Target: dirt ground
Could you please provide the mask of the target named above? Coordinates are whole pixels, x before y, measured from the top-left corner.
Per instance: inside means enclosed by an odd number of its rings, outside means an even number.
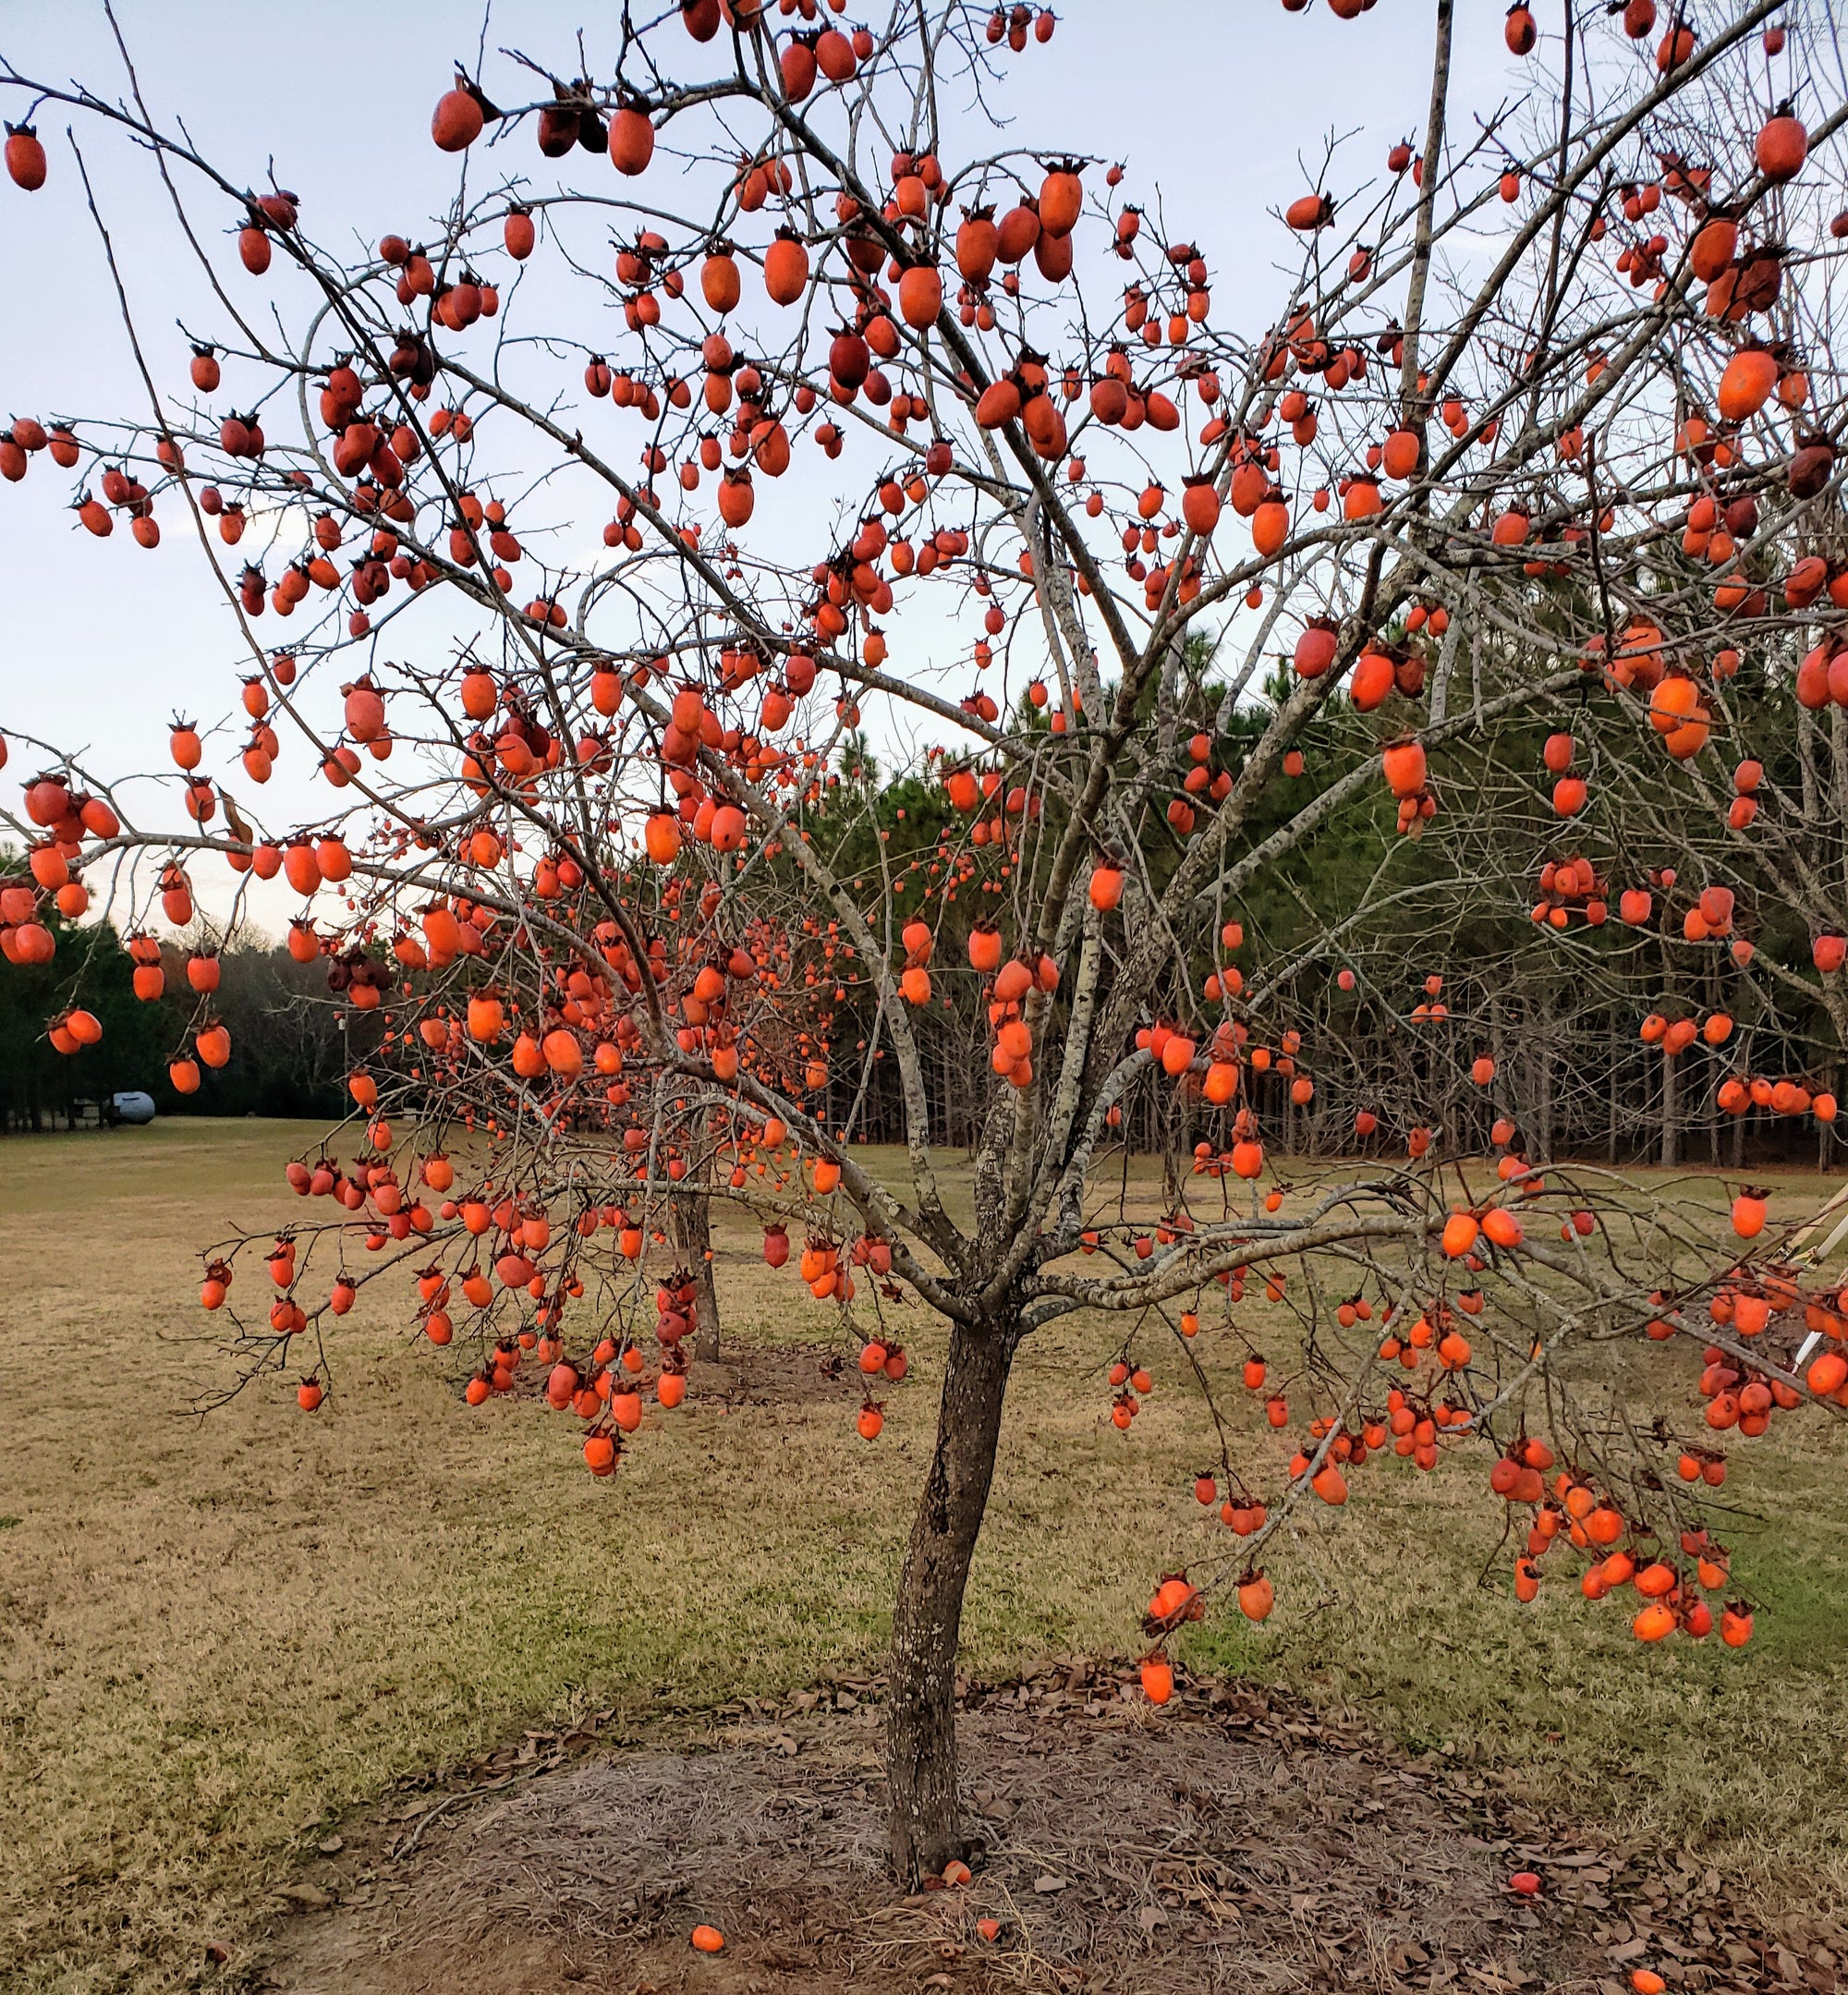
[[[1502,1802],[1482,1782],[1409,1760],[1363,1728],[1250,1684],[1190,1682],[1159,1712],[1136,1697],[1131,1673],[1076,1664],[967,1695],[962,1726],[965,1788],[977,1845],[969,1885],[901,1899],[883,1874],[877,1683],[808,1693],[779,1709],[736,1709],[702,1738],[612,1750],[589,1733],[538,1738],[480,1764],[470,1782],[394,1796],[286,1890],[266,1953],[232,1978],[284,1995],[792,1995],[894,1989],[1133,1991],[1135,1995],[1284,1995],[1453,1989],[1555,1995],[1627,1991],[1633,1967],[1652,1966],[1677,1990],[1834,1989],[1842,1936],[1811,1929],[1769,1938],[1733,1915],[1717,1873],[1563,1832]],[[721,1955],[694,1952],[688,1936],[701,1923],[726,1935]],[[1509,1888],[1525,1869],[1542,1880],[1531,1900]]]

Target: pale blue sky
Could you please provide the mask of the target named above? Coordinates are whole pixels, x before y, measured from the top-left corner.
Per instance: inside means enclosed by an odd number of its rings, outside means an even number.
[[[1391,140],[1423,129],[1430,6],[1389,0],[1351,24],[1317,6],[1287,16],[1277,0],[1143,0],[1131,13],[1113,0],[1066,0],[1053,43],[1017,58],[1008,101],[1015,142],[1125,157],[1136,198],[1153,210],[1158,185],[1170,226],[1202,244],[1214,277],[1215,320],[1252,331],[1270,322],[1292,244],[1267,211],[1301,192],[1330,133],[1358,132],[1342,182],[1378,172]],[[452,55],[474,56],[480,17],[456,5],[202,6],[120,0],[117,8],[149,103],[161,119],[182,117],[199,148],[235,177],[262,186],[271,162],[322,241],[417,228],[453,184],[454,164],[428,141],[429,107],[446,85]],[[164,507],[164,544],[149,554],[121,531],[99,544],[64,510],[67,477],[42,456],[22,486],[0,486],[0,581],[7,609],[0,650],[0,732],[21,728],[90,750],[108,770],[163,766],[167,712],[177,704],[210,724],[235,703],[239,646],[177,505]],[[59,117],[41,117],[51,183],[33,197],[0,182],[0,237],[9,271],[9,308],[0,315],[0,402],[9,412],[86,417],[145,407]],[[163,384],[183,383],[186,354],[175,316],[217,323],[143,164],[113,130],[78,130]],[[100,7],[79,0],[52,6],[0,3],[0,52],[21,73],[117,94],[125,80]],[[1502,6],[1470,0],[1459,9],[1458,107],[1489,109],[1521,82],[1501,42]],[[535,0],[494,7],[487,44],[522,47],[566,71],[578,26],[600,11]],[[281,820],[291,798],[309,794],[286,769],[258,799]],[[511,149],[527,171],[545,166],[523,133]],[[290,902],[270,895],[260,918],[276,928]],[[193,212],[207,228],[233,220],[204,201]],[[506,88],[509,66],[491,55],[484,80]],[[4,90],[0,114],[18,119],[17,91]],[[265,617],[266,640],[286,635]]]

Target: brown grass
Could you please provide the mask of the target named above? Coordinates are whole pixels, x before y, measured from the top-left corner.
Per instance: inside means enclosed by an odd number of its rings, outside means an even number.
[[[828,1314],[758,1259],[754,1235],[721,1228],[719,1274],[732,1336],[772,1352],[789,1390],[733,1406],[710,1390],[636,1447],[612,1487],[584,1476],[565,1422],[531,1399],[467,1413],[456,1397],[468,1359],[419,1346],[370,1301],[343,1330],[334,1396],[310,1420],[275,1381],[201,1422],[184,1412],[197,1386],[225,1375],[191,1299],[195,1247],[236,1220],[264,1227],[300,1211],[279,1184],[280,1163],[310,1132],[250,1121],[8,1143],[0,1166],[0,1786],[13,1886],[0,1931],[0,1978],[39,1995],[176,1985],[213,1939],[236,1944],[250,1909],[339,1815],[415,1770],[464,1758],[534,1722],[614,1704],[632,1721],[864,1669],[880,1651],[890,1585],[930,1428],[939,1339],[913,1310],[914,1378],[889,1394],[887,1432],[873,1448],[853,1435],[849,1402],[813,1368]],[[1297,1554],[1275,1560],[1281,1608],[1259,1633],[1213,1616],[1193,1636],[1196,1657],[1361,1702],[1411,1745],[1504,1772],[1528,1794],[1704,1853],[1748,1883],[1840,1905],[1848,1872],[1831,1724],[1844,1682],[1839,1604],[1848,1538],[1842,1432],[1806,1418],[1735,1452],[1738,1564],[1767,1606],[1752,1649],[1639,1655],[1619,1619],[1552,1592],[1526,1612],[1475,1582],[1495,1535],[1475,1462],[1414,1479],[1395,1463],[1362,1478],[1344,1517],[1317,1519]],[[971,1668],[995,1672],[1042,1655],[1127,1648],[1155,1571],[1225,1547],[1186,1489],[1206,1451],[1204,1417],[1170,1363],[1130,1437],[1109,1428],[1100,1371],[1123,1327],[1077,1321],[1024,1353],[967,1628]],[[1817,1187],[1793,1181],[1780,1196],[1797,1208]]]

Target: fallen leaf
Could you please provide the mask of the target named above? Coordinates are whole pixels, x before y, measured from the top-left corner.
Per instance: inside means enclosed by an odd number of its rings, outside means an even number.
[[[334,1894],[310,1882],[303,1881],[286,1885],[277,1889],[275,1895],[306,1910],[325,1910],[335,1902]]]

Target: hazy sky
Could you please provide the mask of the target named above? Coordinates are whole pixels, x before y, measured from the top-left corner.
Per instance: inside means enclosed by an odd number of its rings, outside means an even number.
[[[1200,243],[1212,271],[1215,321],[1254,331],[1271,321],[1292,245],[1269,212],[1302,192],[1330,135],[1356,133],[1341,184],[1378,171],[1392,140],[1423,131],[1431,7],[1388,0],[1356,21],[1284,13],[1278,0],[1065,0],[1053,43],[1015,59],[1007,102],[1013,142],[1124,157],[1135,198],[1153,210],[1158,189],[1169,228]],[[199,150],[237,180],[294,189],[319,241],[375,240],[388,227],[414,236],[453,186],[455,164],[429,142],[428,117],[456,55],[474,63],[481,16],[463,6],[328,0],[312,9],[250,0],[230,8],[160,0],[118,0],[117,13],[155,117],[183,120]],[[241,647],[176,500],[163,504],[164,545],[149,553],[122,529],[104,543],[85,535],[66,508],[67,477],[41,456],[24,484],[0,487],[0,578],[6,611],[0,648],[0,733],[24,730],[81,748],[108,771],[165,766],[166,715],[177,706],[211,724],[234,704]],[[146,408],[60,116],[40,117],[51,182],[31,197],[0,180],[0,236],[10,282],[0,325],[0,406],[12,412],[83,418]],[[218,322],[140,159],[116,133],[79,123],[77,130],[134,300],[139,328],[164,388],[183,385],[187,355],[176,316],[209,335]],[[0,55],[23,75],[119,96],[127,82],[100,7],[86,0],[0,0]],[[545,0],[499,0],[484,38],[489,48],[519,47],[569,74],[578,26],[599,75],[598,11]],[[1457,66],[1457,112],[1489,109],[1519,86],[1495,0],[1464,0]],[[282,821],[299,778],[282,771],[259,800]],[[279,930],[293,898],[273,891],[257,911]],[[513,98],[508,64],[491,53],[483,79]],[[221,265],[254,302],[262,288],[243,275],[226,241]],[[200,199],[192,210],[207,232],[237,219]],[[511,147],[527,171],[547,169],[523,131]],[[21,117],[20,91],[0,88],[0,116]],[[258,629],[272,643],[287,634],[268,616]],[[204,906],[218,900],[200,867]]]

